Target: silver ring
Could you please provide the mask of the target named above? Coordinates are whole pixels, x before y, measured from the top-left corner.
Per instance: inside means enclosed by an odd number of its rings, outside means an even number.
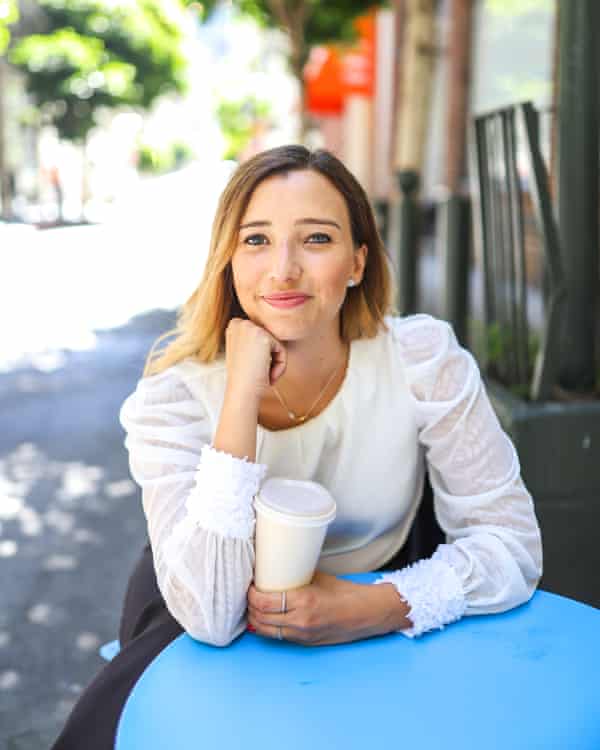
[[[282,591],[281,609],[281,613],[284,614],[286,613],[286,591]]]
[[[283,640],[282,631],[282,630],[281,626],[278,626],[277,629],[277,636],[279,640]]]

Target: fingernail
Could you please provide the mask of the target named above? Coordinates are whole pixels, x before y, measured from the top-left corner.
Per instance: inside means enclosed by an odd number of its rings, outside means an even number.
[[[250,624],[247,625],[247,630],[251,632],[256,632],[255,628]]]

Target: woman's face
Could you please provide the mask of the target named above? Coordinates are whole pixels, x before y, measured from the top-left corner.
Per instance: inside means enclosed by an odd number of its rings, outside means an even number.
[[[352,279],[358,284],[362,278],[367,252],[365,244],[356,250],[353,246],[348,211],[343,195],[324,177],[310,169],[272,176],[262,181],[254,191],[240,225],[238,240],[232,259],[233,282],[241,305],[250,320],[265,328],[279,341],[298,341],[314,335],[339,331],[339,313],[345,298],[348,281]],[[291,292],[305,296],[301,305],[292,301],[275,303],[269,296]]]

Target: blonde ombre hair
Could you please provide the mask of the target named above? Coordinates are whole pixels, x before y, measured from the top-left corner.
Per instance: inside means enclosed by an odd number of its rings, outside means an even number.
[[[176,326],[163,334],[155,341],[146,360],[143,373],[144,377],[158,373],[189,357],[205,363],[212,362],[225,351],[225,330],[232,317],[248,318],[241,307],[234,288],[231,261],[238,239],[240,224],[254,190],[265,179],[273,175],[299,170],[312,170],[324,176],[344,197],[348,210],[354,248],[366,243],[368,254],[362,282],[349,290],[340,312],[341,338],[347,342],[359,338],[373,338],[382,327],[387,330],[383,316],[394,312],[395,285],[391,263],[377,229],[371,206],[364,190],[344,164],[327,150],[319,149],[312,152],[300,145],[286,145],[261,152],[238,166],[230,178],[219,200],[213,223],[209,251],[203,276],[198,286],[178,313]],[[160,351],[155,351],[159,343],[170,336],[176,337]]]

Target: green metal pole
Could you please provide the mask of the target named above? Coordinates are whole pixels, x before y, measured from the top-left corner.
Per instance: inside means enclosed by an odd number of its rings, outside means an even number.
[[[467,346],[468,288],[470,245],[470,204],[468,198],[455,193],[438,205],[439,217],[438,245],[444,265],[444,307],[443,314],[446,320],[450,322],[461,345]]]
[[[375,216],[379,233],[385,245],[387,245],[389,240],[388,234],[389,230],[389,201],[382,199],[378,199],[374,201]]]
[[[596,319],[598,298],[598,265],[599,243],[598,218],[598,118],[597,107],[598,87],[596,54],[598,9],[597,0],[559,0],[560,14],[558,120],[558,205],[559,229],[567,287],[561,357],[560,383],[567,389],[584,391],[593,388],[595,380]]]
[[[398,249],[398,310],[401,315],[405,315],[415,313],[417,308],[417,282],[419,247],[419,209],[417,198],[419,183],[419,176],[417,172],[412,170],[402,170],[397,175],[402,196],[399,204]]]

